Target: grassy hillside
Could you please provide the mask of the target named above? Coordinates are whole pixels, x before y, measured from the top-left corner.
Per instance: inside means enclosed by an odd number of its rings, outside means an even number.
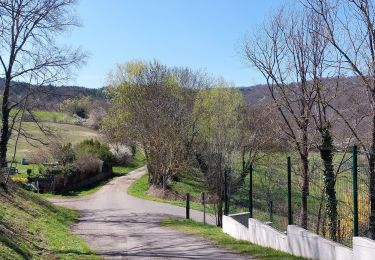
[[[92,138],[96,139],[100,139],[99,133],[92,129],[76,125],[66,124],[52,123],[50,122],[42,123],[44,127],[50,130],[54,134],[47,136],[41,132],[38,126],[34,123],[28,122],[24,122],[23,127],[28,134],[32,135],[32,137],[41,140],[48,143],[53,141],[70,142],[74,144],[78,143],[85,139]],[[40,142],[32,140],[26,140],[26,138],[20,135],[20,137],[17,149],[17,153],[16,157],[19,159],[27,156],[34,152],[38,149],[44,147]],[[15,137],[16,132],[14,132],[9,143],[8,159],[12,157],[16,135]]]
[[[37,195],[22,190],[16,187],[11,187],[7,193],[0,187],[0,259],[97,259],[94,253],[90,251],[87,245],[81,240],[69,231],[69,226],[78,218],[78,213],[72,210],[54,206]]]

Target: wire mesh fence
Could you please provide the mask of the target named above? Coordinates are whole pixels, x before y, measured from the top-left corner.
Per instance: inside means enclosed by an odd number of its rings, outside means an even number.
[[[352,238],[356,231],[359,236],[369,237],[370,201],[369,154],[361,151],[353,153],[351,149],[344,151],[332,151],[331,168],[327,167],[327,162],[322,160],[318,151],[310,153],[308,164],[308,178],[309,186],[307,196],[307,229],[318,234],[347,245],[351,245]],[[286,231],[288,224],[302,225],[302,191],[303,177],[300,158],[294,154],[280,154],[275,153],[266,155],[249,168],[240,170],[240,164],[234,166],[229,178],[227,190],[228,194],[229,214],[250,211],[253,217],[264,222],[281,231]],[[332,170],[333,185],[329,186],[327,168]],[[288,166],[287,159],[290,155],[290,182],[288,185]],[[353,187],[353,178],[355,174],[357,185]],[[332,187],[331,191],[326,187]],[[357,218],[358,225],[355,224]]]

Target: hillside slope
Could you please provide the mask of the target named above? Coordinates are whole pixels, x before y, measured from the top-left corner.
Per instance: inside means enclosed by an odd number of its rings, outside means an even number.
[[[92,129],[85,127],[77,125],[67,124],[51,123],[51,122],[42,123],[44,127],[53,133],[53,135],[47,136],[42,133],[39,128],[35,123],[29,122],[24,122],[23,125],[24,130],[35,139],[41,140],[45,143],[57,142],[58,141],[64,143],[70,142],[74,145],[86,139],[96,139],[100,140],[101,138],[98,132]],[[25,157],[26,159],[31,154],[40,149],[44,147],[44,145],[38,141],[30,139],[27,140],[24,136],[20,136],[18,144],[16,158],[20,159]],[[8,156],[10,159],[14,151],[14,147],[16,136],[16,132],[14,132],[9,142],[8,151]]]
[[[77,218],[79,214],[75,211],[55,206],[35,194],[30,193],[13,186],[6,193],[0,186],[0,259],[96,259],[95,254],[89,250],[88,246],[81,240],[69,231],[69,227]]]

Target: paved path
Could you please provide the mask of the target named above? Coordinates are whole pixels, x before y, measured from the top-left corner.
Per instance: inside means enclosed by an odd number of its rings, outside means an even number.
[[[130,184],[145,173],[147,168],[143,167],[130,173],[126,176],[115,178],[93,195],[74,199],[50,199],[57,204],[74,208],[81,212],[81,217],[79,221],[74,227],[74,232],[87,242],[91,249],[95,249],[97,253],[107,259],[224,259],[249,259],[243,256],[217,247],[208,241],[191,235],[181,233],[159,225],[161,219],[172,217],[185,217],[185,209],[171,205],[136,198],[127,194],[127,190]],[[201,220],[203,214],[192,210],[191,214],[194,219]]]

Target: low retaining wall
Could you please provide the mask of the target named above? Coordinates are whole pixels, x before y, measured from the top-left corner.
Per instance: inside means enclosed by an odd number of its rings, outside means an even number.
[[[297,256],[301,256],[312,259],[337,260],[366,260],[375,259],[375,241],[367,238],[357,237],[353,237],[353,249],[344,246],[338,243],[331,241],[298,226],[294,225],[288,225],[286,234],[282,233],[275,229],[255,219],[249,218],[249,213],[243,213],[227,216],[223,216],[223,232],[228,234],[237,239],[244,240],[266,247],[268,247],[289,253]],[[248,220],[248,225],[243,224],[246,217]]]
[[[101,171],[98,173],[89,177],[78,175],[73,175],[71,176],[62,174],[45,176],[44,178],[38,179],[33,182],[38,182],[38,185],[41,191],[42,192],[61,193],[67,191],[85,187],[92,185],[109,178],[113,175],[112,168],[111,166],[104,166],[106,167],[101,167]]]
[[[248,224],[249,229],[248,231],[250,234],[250,242],[266,247],[270,247],[281,251],[288,252],[288,245],[287,236],[275,229],[270,226],[263,223],[255,219],[250,218],[248,219],[249,225]]]
[[[287,229],[287,233],[289,253],[297,256],[301,256],[313,259],[322,259],[353,260],[353,250],[338,243],[331,241],[311,232],[300,227],[295,225],[289,225]]]
[[[358,260],[371,260],[375,259],[375,241],[367,238],[359,237],[354,237],[353,240],[353,259]]]
[[[237,239],[242,240],[250,241],[250,235],[248,227],[247,227],[234,219],[232,217],[223,215],[223,231],[233,237]]]

